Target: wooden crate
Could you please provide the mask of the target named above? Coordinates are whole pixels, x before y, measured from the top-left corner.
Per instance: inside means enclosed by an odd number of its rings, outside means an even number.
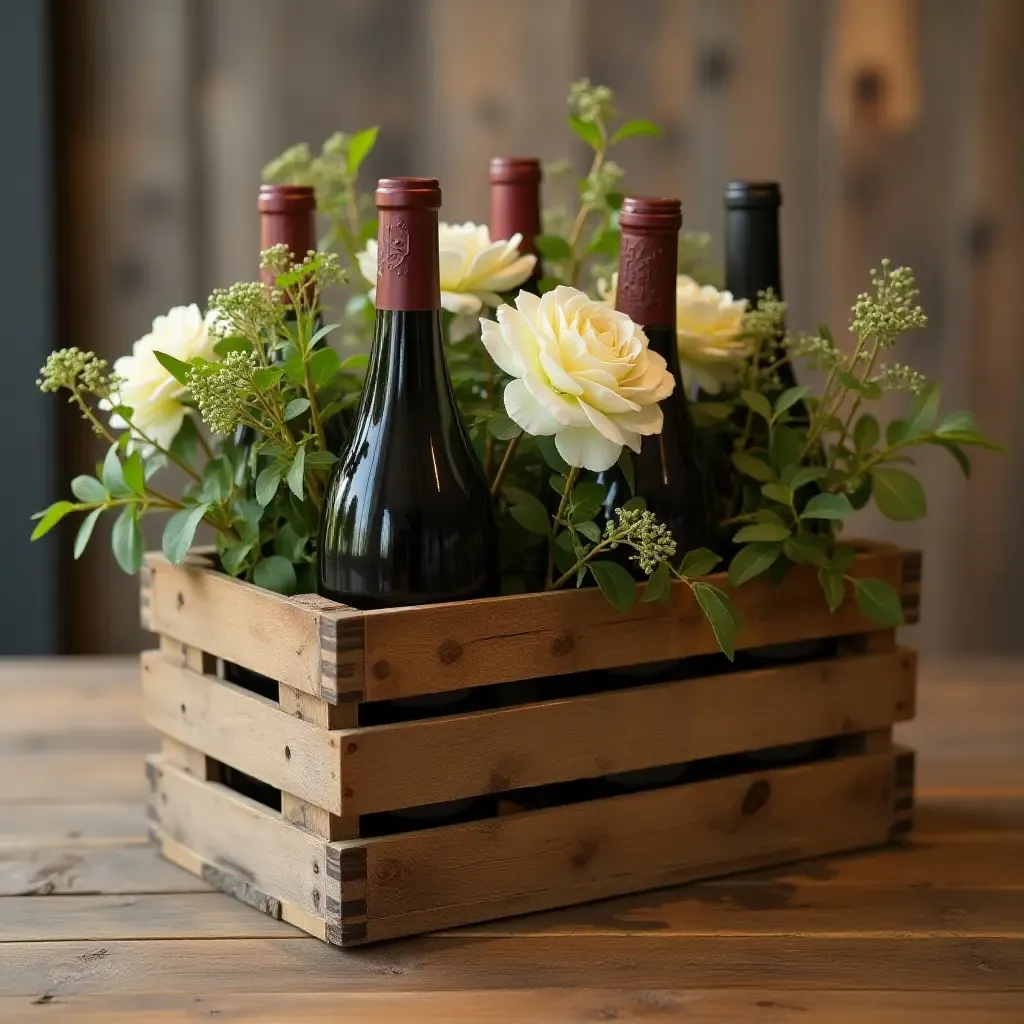
[[[312,595],[286,599],[217,573],[198,555],[179,568],[149,554],[143,571],[142,617],[161,645],[141,656],[145,717],[163,736],[161,753],[149,759],[152,829],[165,857],[258,908],[333,944],[350,945],[511,915],[888,842],[911,827],[914,756],[891,743],[891,727],[914,716],[916,655],[862,616],[851,599],[831,616],[811,572],[793,571],[779,586],[757,581],[734,594],[746,623],[743,647],[836,637],[828,658],[694,677],[686,662],[672,681],[642,684],[591,671],[657,661],[714,654],[716,643],[688,591],[680,587],[665,604],[639,604],[621,616],[593,589],[362,613]],[[445,714],[388,724],[366,725],[379,702],[478,689],[527,702]],[[920,554],[870,544],[858,556],[851,574],[884,578],[900,591],[908,621],[917,620]],[[690,768],[678,783],[616,794],[602,776],[687,762]],[[411,823],[385,813],[477,797],[476,818],[456,824]],[[226,681],[217,673],[226,661],[276,680],[269,697]],[[814,754],[795,764],[764,756],[763,749],[820,740]],[[254,800],[237,781],[246,775],[264,784]]]

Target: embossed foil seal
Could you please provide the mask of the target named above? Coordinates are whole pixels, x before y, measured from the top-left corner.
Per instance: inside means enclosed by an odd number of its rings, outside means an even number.
[[[310,186],[288,185],[262,185],[259,190],[257,204],[260,217],[260,251],[283,243],[293,255],[296,262],[301,262],[309,251],[317,248],[315,216],[317,207],[314,189]],[[261,269],[261,282],[273,286],[276,276],[275,270]]]
[[[654,197],[625,197],[620,214],[621,244],[616,295],[616,308],[644,327],[674,327],[676,322],[676,281],[678,258],[678,234],[682,224],[681,202],[677,199]]]
[[[441,203],[441,193],[437,180],[428,178],[386,178],[379,181],[376,196],[378,215],[378,249],[376,307],[383,310],[434,310],[440,308],[440,295],[438,257],[438,213]]]

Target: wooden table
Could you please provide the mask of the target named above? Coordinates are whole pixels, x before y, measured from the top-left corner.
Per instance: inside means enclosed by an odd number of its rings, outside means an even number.
[[[919,808],[917,832],[905,845],[346,952],[333,949],[243,906],[157,858],[146,839],[142,755],[154,747],[154,736],[140,723],[136,665],[122,661],[0,662],[0,1021],[256,1021],[579,1022],[628,1021],[845,1022],[1024,1023],[1024,663],[990,663],[923,670],[919,719],[899,737],[918,748]]]

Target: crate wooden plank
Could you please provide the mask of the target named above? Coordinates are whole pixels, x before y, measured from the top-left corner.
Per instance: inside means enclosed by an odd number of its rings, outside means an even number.
[[[704,617],[688,589],[679,584],[667,603],[637,603],[625,614],[616,611],[595,588],[367,612],[363,616],[365,627],[365,700],[381,700],[558,674],[633,664],[642,657],[644,661],[658,661],[716,652],[718,646]],[[731,594],[745,622],[738,645],[748,647],[878,630],[849,598],[835,615],[827,610],[813,571],[797,568],[778,586],[760,578]],[[876,545],[858,556],[850,570],[851,576],[881,578],[902,592],[904,553],[895,547]],[[724,575],[710,578],[724,587]]]
[[[340,944],[371,941],[553,907],[886,842],[893,822],[895,759],[892,752],[772,770],[506,816],[500,818],[382,838],[335,843],[328,845],[328,872],[343,887],[336,924],[328,918],[328,940]]]
[[[904,649],[640,687],[471,714],[374,727],[341,734],[345,814],[363,814],[674,763],[843,734],[876,730],[913,717],[916,652]],[[409,771],[409,765],[431,766],[429,771]]]
[[[285,821],[279,814],[216,783],[204,782],[164,762],[159,756],[146,759],[152,792],[151,808],[159,832],[190,852],[202,866],[197,873],[210,884],[239,896],[243,883],[253,901],[261,896],[291,903],[310,914],[322,916],[333,883],[326,873],[325,841]]]
[[[320,598],[289,599],[211,570],[203,556],[192,556],[181,566],[172,566],[161,554],[148,553],[142,577],[142,613],[145,626],[152,631],[263,674],[305,692],[335,703],[348,680],[361,676],[361,616]]]
[[[142,654],[143,714],[146,722],[173,739],[315,805],[339,815],[341,810],[340,745],[338,735],[305,723],[283,712],[274,702],[225,681],[165,662],[157,650]]]

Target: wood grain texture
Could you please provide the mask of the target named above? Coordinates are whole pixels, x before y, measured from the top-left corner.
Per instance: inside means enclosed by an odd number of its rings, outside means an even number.
[[[365,699],[378,700],[633,663],[639,650],[651,662],[714,652],[719,648],[689,589],[677,584],[668,603],[636,603],[625,615],[614,610],[596,589],[571,590],[365,613]],[[777,587],[759,579],[731,595],[746,625],[739,639],[740,647],[870,631],[876,627],[848,600],[834,616],[822,603],[814,574],[796,569]],[[885,579],[899,592],[902,585],[902,555],[897,549],[879,547],[857,557],[850,574]],[[724,586],[724,577],[717,575],[708,579]]]
[[[493,1024],[589,1024],[596,1021],[640,1022],[654,1020],[668,1024],[807,1024],[808,1020],[823,1024],[919,1024],[923,1019],[941,1024],[1019,1024],[1024,1002],[1021,993],[854,991],[811,990],[806,988],[664,989],[610,989],[603,987],[582,989],[498,990],[483,992],[303,992],[186,994],[182,993],[145,993],[134,996],[60,994],[59,998],[0,997],[0,1017],[30,1022],[75,1020],[79,1024],[133,1024],[150,1019],[163,1024],[208,1024],[210,1019],[241,1020],[255,1024],[278,1024],[282,1020],[321,1024],[335,1024],[340,1020],[371,1024],[450,1024],[454,1021]]]
[[[326,843],[320,838],[285,821],[279,814],[216,783],[205,783],[155,758],[147,760],[152,787],[151,804],[160,833],[191,852],[201,863],[202,876],[216,887],[244,882],[255,892],[289,902],[315,916],[324,916],[331,888],[326,869]],[[206,874],[206,866],[221,874]]]
[[[365,880],[365,890],[353,915],[367,920],[365,939],[370,941],[682,882],[692,879],[885,842],[892,822],[893,755],[888,753],[782,769],[541,810],[380,839],[331,844],[329,859],[339,857],[343,881],[348,861],[365,852],[356,872]]]
[[[760,987],[1007,993],[1024,992],[1024,947],[1015,939],[938,938],[925,943],[915,939],[789,938],[782,957],[777,938],[706,938],[698,942],[646,934],[619,937],[549,936],[471,940],[459,937],[427,937],[400,944],[343,952],[312,939],[155,940],[142,942],[50,942],[5,944],[0,962],[0,992],[36,998],[49,993],[54,1002],[67,996],[192,991],[210,995],[222,992],[251,993],[257,983],[265,992],[300,989],[307,992],[411,992],[591,986],[595,984],[644,990],[671,987],[684,977],[687,985],[700,988]]]
[[[883,727],[913,715],[916,668],[915,653],[906,650],[633,688],[559,701],[550,701],[486,712],[345,732],[341,741],[346,813],[366,813],[680,762]],[[430,773],[408,771],[410,765],[431,765]]]
[[[282,790],[336,814],[341,812],[340,741],[336,735],[301,721],[283,711],[278,704],[225,681],[167,663],[157,651],[142,654],[143,716],[150,725],[172,738]]]

